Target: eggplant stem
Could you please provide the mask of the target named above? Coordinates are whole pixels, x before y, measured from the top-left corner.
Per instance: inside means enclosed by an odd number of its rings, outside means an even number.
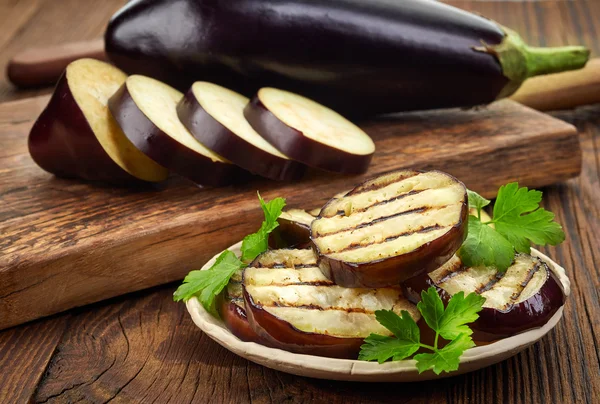
[[[528,77],[578,69],[584,67],[589,57],[590,52],[587,48],[579,46],[568,46],[564,47],[553,47],[549,48],[535,47],[526,47]]]
[[[483,48],[475,48],[475,50],[484,52],[494,55],[498,60],[502,68],[503,75],[508,78],[509,82],[501,92],[497,98],[507,97],[514,93],[526,79],[534,76],[555,73],[583,68],[589,59],[590,51],[586,47],[580,46],[550,47],[546,48],[528,46],[517,33],[505,27],[501,27],[506,34],[502,42],[496,45],[483,44]]]

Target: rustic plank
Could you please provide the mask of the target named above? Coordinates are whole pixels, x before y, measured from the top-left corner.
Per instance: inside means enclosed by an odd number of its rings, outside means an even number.
[[[13,328],[4,332],[0,333],[0,380],[0,403],[18,403],[27,402],[33,398],[34,393],[61,338],[68,324],[70,317],[69,313],[55,318],[51,318],[31,324]]]
[[[286,184],[257,180],[226,188],[200,190],[176,178],[164,189],[129,189],[87,184],[77,181],[54,178],[37,167],[29,157],[26,147],[27,132],[42,103],[33,98],[30,121],[20,120],[28,107],[27,100],[6,105],[0,113],[0,151],[0,229],[4,236],[0,243],[0,329],[78,306],[179,279],[190,270],[199,267],[213,254],[236,242],[260,223],[255,193],[257,189],[268,198],[283,194],[291,206],[316,207],[333,194],[376,174],[399,168],[441,169],[457,176],[469,187],[486,195],[493,194],[500,185],[518,178],[525,186],[542,186],[576,176],[580,169],[580,152],[575,127],[509,101],[503,101],[486,108],[467,111],[452,110],[403,114],[365,123],[363,127],[376,141],[377,151],[367,174],[350,177],[313,171],[298,183]],[[529,162],[534,154],[538,163],[534,168]],[[53,291],[52,298],[41,298],[49,291]],[[121,280],[117,285],[112,281],[115,276]],[[201,252],[195,249],[199,245],[204,246]]]

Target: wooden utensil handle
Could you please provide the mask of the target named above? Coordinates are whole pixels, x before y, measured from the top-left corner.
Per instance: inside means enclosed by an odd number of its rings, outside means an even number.
[[[519,90],[510,98],[523,104],[541,111],[573,108],[577,106],[600,102],[600,59],[592,59],[585,68],[580,70],[535,77],[527,80]],[[28,49],[16,55],[8,64],[7,73],[9,80],[18,87],[31,87],[51,84],[55,83],[69,63],[80,58],[89,57],[107,61],[102,38],[96,40],[70,43],[49,47]]]
[[[104,43],[103,39],[96,39],[96,40],[68,43],[48,47],[30,48],[14,56],[9,62],[7,68],[7,77],[15,86],[24,88],[51,85],[55,84],[58,79],[65,69],[68,64],[80,58],[92,58],[102,60],[107,60],[104,48]]]
[[[526,81],[517,92],[510,97],[512,99],[520,103],[541,111],[556,110],[573,108],[582,105],[586,105],[600,102],[600,57],[589,61],[583,69],[542,76],[537,76]]]

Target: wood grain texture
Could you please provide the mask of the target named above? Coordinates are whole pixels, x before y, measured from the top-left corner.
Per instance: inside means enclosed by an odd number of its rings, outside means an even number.
[[[0,116],[8,117],[8,124],[0,126],[0,199],[0,231],[3,235],[0,245],[0,329],[104,299],[180,279],[190,270],[198,268],[215,253],[236,242],[259,226],[261,213],[256,200],[256,189],[268,199],[278,196],[286,197],[290,206],[309,208],[320,205],[337,192],[350,188],[362,180],[394,169],[407,168],[444,170],[461,179],[468,187],[488,196],[494,194],[500,185],[518,179],[523,185],[539,187],[576,176],[580,169],[580,150],[575,127],[509,101],[498,102],[489,107],[470,111],[455,110],[403,114],[366,123],[362,126],[376,141],[377,151],[368,172],[359,176],[344,176],[314,171],[297,183],[280,183],[258,179],[242,185],[201,190],[176,178],[163,189],[125,189],[56,178],[43,171],[33,163],[26,149],[27,131],[39,112],[40,100],[33,99],[30,107],[25,100],[16,103],[21,115],[25,109],[31,112],[30,119],[14,120],[12,103],[0,108]],[[532,166],[530,160],[535,155],[536,165]]]
[[[189,402],[193,396],[196,402],[269,403],[329,402],[334,403],[396,402],[405,403],[597,403],[600,396],[600,274],[597,266],[600,256],[600,109],[600,105],[556,115],[578,126],[583,153],[583,170],[579,178],[545,189],[545,206],[554,212],[567,231],[567,240],[562,246],[544,251],[566,267],[573,283],[564,318],[554,330],[540,342],[514,358],[480,371],[440,381],[399,385],[358,384],[307,379],[272,371],[243,360],[226,351],[195,329],[183,306],[171,302],[172,286],[129,295],[9,330],[0,332],[0,403],[26,402],[30,398],[37,402],[64,403],[76,401],[102,403],[114,395],[114,402]],[[514,2],[456,2],[461,7],[480,12],[520,31],[533,44],[559,45],[583,43],[591,47],[594,56],[600,56],[600,1],[576,1]],[[96,1],[79,0],[82,9],[62,7],[75,1],[0,0],[1,41],[11,44],[12,49],[85,37],[83,23],[44,25],[37,29],[36,23],[25,23],[26,29],[13,28],[23,22],[29,9],[40,4],[81,17]],[[0,82],[0,100],[14,99],[31,93],[15,93],[4,82]],[[9,116],[0,115],[3,123],[29,118],[18,109]],[[103,11],[83,16],[93,25],[103,24]],[[40,364],[50,356],[38,352],[56,353],[46,367],[33,365],[40,355]],[[19,8],[20,14],[6,14],[1,7],[7,4]],[[0,64],[4,64],[6,48],[0,47]],[[70,320],[67,334],[59,323]],[[108,0],[97,4],[101,10],[105,4],[120,2]]]

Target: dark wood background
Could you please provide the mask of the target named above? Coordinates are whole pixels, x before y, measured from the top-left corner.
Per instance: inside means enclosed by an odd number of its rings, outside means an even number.
[[[583,155],[583,170],[579,178],[545,189],[545,206],[555,212],[567,231],[567,241],[558,247],[543,250],[565,266],[572,281],[572,293],[565,310],[564,318],[553,331],[540,342],[511,359],[480,371],[439,381],[407,384],[368,384],[325,381],[298,377],[270,370],[237,357],[211,341],[192,324],[183,304],[172,303],[173,285],[129,295],[0,332],[0,403],[41,402],[264,402],[318,402],[341,403],[362,402],[445,403],[509,402],[522,403],[600,403],[600,269],[594,264],[600,261],[600,104],[554,115],[576,125],[579,129]],[[23,48],[97,37],[101,34],[110,15],[123,4],[125,0],[0,0],[0,65],[4,66],[12,54]],[[452,2],[460,7],[479,12],[519,31],[530,43],[543,45],[586,44],[596,57],[600,57],[600,1],[577,1],[517,2]],[[49,91],[16,91],[2,78],[0,82],[0,101],[14,100]]]

